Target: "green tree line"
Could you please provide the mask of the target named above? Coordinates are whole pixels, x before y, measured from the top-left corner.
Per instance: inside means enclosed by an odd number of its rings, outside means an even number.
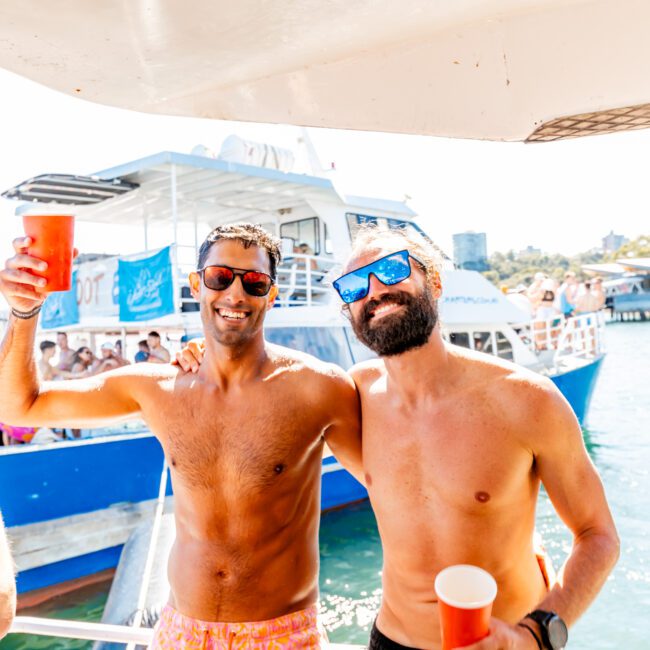
[[[622,258],[643,257],[650,257],[650,235],[643,235],[627,243],[613,253],[604,253],[598,250],[587,251],[570,257],[559,254],[518,254],[513,251],[509,251],[505,253],[495,252],[489,258],[490,269],[482,274],[497,286],[507,286],[510,290],[520,284],[529,285],[532,281],[535,273],[541,272],[561,282],[566,271],[570,270],[576,273],[579,279],[586,279],[586,275],[582,270],[581,265],[612,262]]]

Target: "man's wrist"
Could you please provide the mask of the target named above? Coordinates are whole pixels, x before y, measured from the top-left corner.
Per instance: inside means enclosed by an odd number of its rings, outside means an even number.
[[[40,304],[30,310],[26,311],[20,311],[13,307],[11,309],[11,314],[16,318],[22,320],[29,320],[37,316],[40,312],[42,308],[42,304]]]
[[[521,627],[534,641],[538,650],[545,650],[541,637],[539,627],[533,620],[526,618],[518,623],[517,622],[517,626]]]

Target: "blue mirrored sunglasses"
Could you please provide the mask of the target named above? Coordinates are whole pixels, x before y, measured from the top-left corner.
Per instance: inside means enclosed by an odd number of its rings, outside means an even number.
[[[365,298],[369,292],[370,276],[372,274],[385,285],[394,285],[407,279],[411,274],[410,257],[424,268],[423,263],[416,257],[410,254],[408,250],[401,250],[381,258],[365,266],[361,267],[342,276],[333,282],[334,286],[344,303],[349,304]]]

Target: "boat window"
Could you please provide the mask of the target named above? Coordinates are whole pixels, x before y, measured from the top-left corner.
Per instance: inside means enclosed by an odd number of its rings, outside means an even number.
[[[345,336],[342,327],[287,327],[285,328],[269,328],[265,330],[265,337],[270,342],[307,353],[327,362],[335,363],[345,369],[349,368],[353,363]]]
[[[497,354],[500,358],[512,361],[514,359],[513,354],[512,344],[511,343],[502,331],[497,331],[496,336]]]
[[[306,243],[313,252],[314,255],[320,255],[320,244],[319,221],[318,216],[281,224],[280,229],[280,238],[292,238],[296,246]]]
[[[449,334],[449,340],[452,344],[467,348],[470,348],[469,333],[465,332],[453,332]]]
[[[490,354],[494,353],[492,341],[491,332],[473,332],[473,346],[475,350],[483,352]]]

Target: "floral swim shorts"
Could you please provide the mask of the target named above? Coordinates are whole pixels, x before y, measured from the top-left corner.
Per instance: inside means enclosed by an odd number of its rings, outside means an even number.
[[[149,650],[170,650],[174,649],[197,650],[243,650],[316,649],[327,647],[327,637],[317,623],[317,607],[315,606],[267,621],[234,623],[201,621],[185,616],[168,605],[163,610],[155,631],[153,643]]]

